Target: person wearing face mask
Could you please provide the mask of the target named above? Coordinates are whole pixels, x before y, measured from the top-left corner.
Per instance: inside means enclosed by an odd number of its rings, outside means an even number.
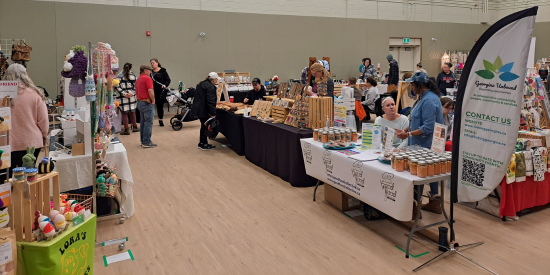
[[[437,86],[440,92],[444,95],[446,95],[446,89],[449,88],[454,88],[455,84],[455,79],[450,69],[454,66],[450,63],[445,63],[443,67],[443,71],[438,75],[437,80]]]
[[[417,145],[426,148],[431,148],[433,140],[433,134],[435,127],[435,123],[443,124],[443,115],[439,91],[435,83],[423,72],[416,72],[413,76],[405,81],[412,84],[411,86],[414,93],[418,95],[418,98],[411,109],[409,127],[403,130],[396,130],[397,137],[404,139],[408,138],[408,146]],[[422,209],[428,211],[440,214],[442,213],[440,200],[440,196],[436,196],[438,193],[439,185],[438,181],[430,183],[429,203],[422,205]],[[415,205],[417,197],[422,195],[424,186],[422,184],[420,194],[415,194]],[[413,217],[415,217],[417,208],[413,206]]]
[[[261,80],[258,78],[254,78],[252,82],[253,86],[253,89],[249,91],[244,101],[245,104],[253,105],[256,100],[262,100],[265,95],[266,95],[266,91],[263,85],[261,85]]]
[[[453,100],[447,97],[441,97],[440,101],[443,109],[443,124],[447,127],[446,138],[447,142],[450,138],[450,134],[452,127],[453,115],[452,117],[451,112],[453,112],[454,108],[454,104],[455,104]]]
[[[382,101],[382,108],[384,115],[376,118],[374,124],[381,125],[383,132],[385,127],[402,130],[407,129],[409,125],[409,122],[407,117],[397,113],[395,101],[392,97],[385,97]],[[393,144],[394,148],[403,147],[408,145],[408,138],[402,139],[394,135]]]

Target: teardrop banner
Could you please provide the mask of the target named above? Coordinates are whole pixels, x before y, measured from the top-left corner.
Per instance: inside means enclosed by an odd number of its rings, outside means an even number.
[[[451,194],[453,202],[474,202],[483,199],[497,187],[504,177],[514,150],[518,134],[520,115],[523,99],[523,92],[530,44],[538,7],[534,7],[510,15],[500,20],[490,27],[480,38],[472,49],[462,75],[458,90],[453,129],[453,158],[451,182]]]

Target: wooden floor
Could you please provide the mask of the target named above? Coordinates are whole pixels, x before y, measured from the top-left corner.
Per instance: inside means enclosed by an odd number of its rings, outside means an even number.
[[[135,183],[134,187],[135,215],[122,225],[110,220],[98,223],[97,240],[102,241],[126,236],[130,238],[125,247],[132,251],[136,261],[123,261],[104,268],[103,257],[119,253],[116,246],[96,247],[95,258],[95,274],[107,275],[138,274],[385,274],[413,274],[411,270],[439,254],[433,248],[412,241],[412,254],[430,253],[421,257],[407,259],[396,246],[404,248],[406,229],[393,220],[367,221],[362,217],[351,219],[323,200],[323,188],[319,188],[317,202],[312,202],[313,188],[295,188],[237,155],[229,148],[222,148],[218,142],[228,142],[222,137],[213,143],[218,146],[216,151],[202,151],[197,149],[199,122],[187,122],[181,131],[176,132],[169,127],[160,128],[156,120],[153,129],[153,141],[159,145],[156,149],[140,148],[139,133],[120,137],[127,149]],[[485,241],[485,245],[462,252],[500,274],[548,274],[550,267],[550,208],[525,216],[516,222],[503,222],[493,216],[458,205],[455,209],[457,239],[460,244]],[[417,274],[489,274],[463,258],[453,255],[422,270]],[[436,220],[437,216],[424,212],[424,221]]]

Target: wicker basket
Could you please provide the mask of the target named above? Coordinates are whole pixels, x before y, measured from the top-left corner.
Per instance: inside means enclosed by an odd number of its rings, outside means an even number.
[[[93,202],[92,195],[72,194],[67,193],[67,199],[74,200],[75,200],[83,207],[87,210],[93,211],[92,210],[92,206]]]

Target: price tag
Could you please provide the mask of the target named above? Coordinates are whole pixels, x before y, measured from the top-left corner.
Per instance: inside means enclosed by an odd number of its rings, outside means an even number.
[[[74,226],[76,226],[84,222],[85,220],[84,215],[78,215],[78,216],[72,219],[73,225]]]

